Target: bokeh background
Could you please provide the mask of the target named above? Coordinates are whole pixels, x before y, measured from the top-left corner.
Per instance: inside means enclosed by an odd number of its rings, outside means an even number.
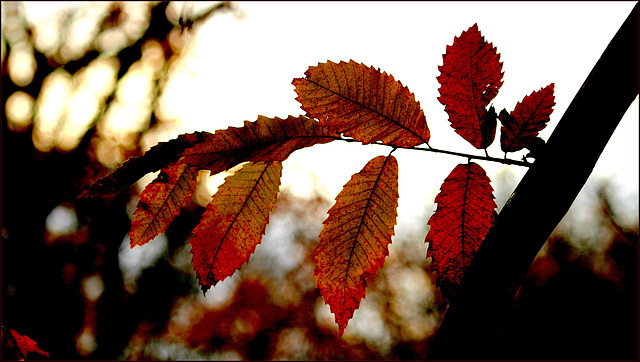
[[[556,83],[556,106],[549,126],[540,134],[546,140],[605,47],[633,7],[634,2],[492,3],[336,2],[332,3],[258,2],[2,2],[2,325],[32,338],[56,359],[423,359],[447,307],[431,279],[424,240],[439,185],[461,159],[444,155],[397,150],[400,169],[399,220],[385,265],[368,285],[367,294],[341,339],[328,307],[314,286],[312,254],[328,208],[348,178],[374,156],[389,152],[383,147],[330,143],[295,152],[284,164],[282,187],[265,236],[246,266],[202,296],[191,266],[188,238],[213,193],[228,173],[212,176],[201,173],[196,194],[167,231],[143,247],[129,248],[128,232],[139,193],[154,175],[147,175],[112,203],[79,201],[76,196],[98,178],[108,174],[129,157],[142,154],[152,146],[186,132],[213,131],[255,120],[258,114],[281,117],[302,114],[291,81],[319,62],[353,59],[383,69],[409,87],[424,108],[434,147],[472,153],[476,151],[453,132],[438,98],[437,69],[447,44],[476,21],[483,35],[498,48],[505,71],[505,83],[493,105],[511,110],[517,101],[552,82]],[[638,101],[636,97],[577,200],[538,255],[516,297],[504,328],[505,347],[514,358],[638,359]],[[527,169],[481,162],[491,177],[499,211]],[[502,155],[496,144],[489,148],[490,155]]]

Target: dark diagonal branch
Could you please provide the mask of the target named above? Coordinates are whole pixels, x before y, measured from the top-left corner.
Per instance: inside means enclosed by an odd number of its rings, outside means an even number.
[[[471,359],[510,358],[500,354],[500,325],[510,308],[515,295],[533,260],[547,239],[569,209],[590,175],[598,159],[622,117],[638,94],[638,4],[633,10],[616,34],[592,70],[551,136],[541,155],[527,172],[498,217],[476,254],[430,348],[429,359]]]

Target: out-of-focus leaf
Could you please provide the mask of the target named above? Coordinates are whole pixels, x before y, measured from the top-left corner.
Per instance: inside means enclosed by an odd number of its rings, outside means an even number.
[[[381,141],[385,144],[409,147],[429,142],[430,134],[423,111],[412,93],[391,75],[351,60],[347,63],[341,62],[337,64],[330,61],[309,67],[305,73],[305,77],[292,80],[298,95],[297,99],[308,114],[319,119],[321,125],[367,144]]]
[[[336,204],[328,211],[329,215],[320,234],[320,244],[315,248],[314,260],[316,264],[314,272],[317,278],[317,286],[335,316],[341,336],[365,294],[367,278],[374,276],[383,265],[394,230],[397,215],[398,185],[398,167],[396,159],[392,156],[380,156],[370,160],[359,173],[353,175],[336,198]]]
[[[12,329],[6,328],[2,325],[3,343],[3,352],[5,348],[14,355],[18,356],[20,360],[25,360],[30,352],[39,354],[48,357],[49,359],[50,355],[48,352],[44,351],[38,347],[36,342],[29,337],[21,334]],[[4,333],[10,334],[11,338]],[[12,338],[15,343],[13,345]],[[2,356],[6,358],[10,356]]]

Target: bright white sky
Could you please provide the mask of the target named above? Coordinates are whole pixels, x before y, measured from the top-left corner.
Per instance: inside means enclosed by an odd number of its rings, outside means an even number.
[[[504,83],[492,104],[498,110],[505,108],[510,111],[525,95],[555,82],[555,107],[548,127],[541,132],[541,137],[547,139],[599,57],[636,2],[400,2],[261,2],[237,2],[245,17],[219,13],[194,30],[180,69],[164,91],[171,112],[184,126],[182,132],[209,131],[240,125],[246,120],[255,121],[259,115],[284,117],[303,114],[291,83],[294,78],[303,77],[308,67],[329,60],[336,62],[354,60],[390,73],[412,91],[423,108],[431,134],[431,147],[469,153],[482,154],[453,132],[443,106],[437,101],[439,84],[436,79],[443,54],[456,36],[477,22],[483,37],[497,47],[503,63]],[[373,157],[390,152],[388,147],[333,142],[297,151],[285,162],[282,185],[303,196],[317,186],[324,195],[333,200],[353,173],[357,172]],[[394,153],[399,163],[399,216],[396,234],[400,234],[411,225],[424,225],[434,208],[433,200],[446,176],[463,158],[418,151],[398,150]],[[638,102],[637,97],[601,157],[591,178],[613,176],[619,192],[616,196],[637,220],[638,160]],[[496,187],[503,165],[479,160]],[[512,188],[527,170],[522,166],[507,166],[515,174]],[[501,157],[498,133],[488,154]],[[189,2],[186,9],[206,9],[211,3]],[[43,7],[43,3],[32,3],[31,13]],[[509,157],[520,159],[523,151]],[[498,199],[498,207],[506,200]]]
[[[303,114],[291,83],[294,78],[303,77],[307,68],[329,60],[336,62],[354,60],[390,73],[410,89],[421,103],[432,135],[430,145],[436,148],[481,154],[454,132],[442,105],[437,101],[439,84],[436,79],[446,45],[451,45],[455,36],[477,23],[483,36],[496,47],[504,64],[504,84],[492,103],[498,111],[504,107],[510,111],[524,96],[555,82],[556,105],[549,126],[541,132],[541,138],[547,139],[606,46],[632,9],[636,2],[402,2],[389,2],[261,2],[237,3],[247,16],[241,18],[221,14],[211,18],[196,31],[190,51],[192,55],[186,63],[187,82],[168,91],[176,100],[176,113],[181,115],[187,131],[205,130],[212,131],[230,126],[240,126],[244,120],[255,121],[258,114],[272,117]],[[316,182],[329,198],[334,198],[353,174],[361,169],[371,157],[389,153],[389,148],[335,142],[295,152],[285,164],[282,187],[289,187],[298,194],[306,194]],[[462,158],[424,152],[399,150],[394,153],[398,160],[400,171],[399,225],[396,234],[406,225],[425,222],[434,208],[433,201],[443,180]],[[617,130],[594,171],[597,176],[615,176],[621,199],[626,199],[637,214],[638,158],[638,102],[637,98]],[[494,181],[502,165],[491,162],[479,161]],[[491,156],[501,156],[498,131],[496,142],[488,149]],[[519,180],[526,171],[525,167],[509,166]],[[523,153],[515,153],[510,158],[520,158]]]

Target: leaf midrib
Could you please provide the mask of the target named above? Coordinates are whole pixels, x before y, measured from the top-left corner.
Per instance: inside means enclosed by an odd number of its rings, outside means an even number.
[[[317,82],[307,78],[298,78],[300,79],[314,84],[326,90],[327,90],[333,94],[338,96],[362,107],[378,115],[383,117],[387,120],[401,128],[409,132],[424,143],[427,144],[429,143],[423,138],[411,129],[405,126],[397,121],[382,113],[376,110],[349,97],[335,91]],[[422,109],[419,110],[422,112]]]
[[[366,210],[368,210],[370,202],[373,198],[374,192],[379,182],[389,160],[391,156],[387,156],[382,166],[380,171],[377,176],[369,196],[367,198],[367,202],[364,208],[365,212],[363,214],[359,224],[358,229],[354,238],[354,241],[350,251],[348,260],[347,261],[347,266],[345,271],[345,275],[344,279],[348,280],[349,271],[351,266],[351,260],[352,260],[356,245],[358,244],[357,241],[361,234],[361,230],[364,223],[364,219],[367,214]],[[343,296],[343,301],[346,297],[346,284],[343,284],[342,292]]]
[[[521,138],[524,138],[521,136],[523,132],[528,130],[528,126],[532,124],[531,120],[535,117],[534,116],[545,100],[548,95],[548,93],[541,97],[541,98],[539,102],[537,102],[533,110],[527,118],[527,119],[522,122],[520,126],[515,133],[513,141],[513,143],[520,142],[522,142]]]
[[[243,213],[243,211],[264,175],[273,163],[268,163],[265,168],[261,171],[260,175],[256,180],[255,184],[251,187],[251,191],[247,195],[247,196],[239,210],[234,217],[226,231],[221,239],[212,259],[211,264],[207,273],[205,280],[209,280],[213,266],[217,260],[217,256],[222,247],[223,242],[225,241],[227,236],[233,227],[239,215]]]
[[[181,179],[186,179],[185,175],[193,171],[194,166],[187,165],[187,166],[176,180],[176,182],[169,192],[167,198],[163,201],[162,205],[158,208],[156,214],[155,212],[152,219],[149,223],[142,231],[141,235],[146,235],[151,227],[151,225],[158,221],[160,211],[164,209],[168,202],[171,198],[171,196],[178,186],[179,187]],[[140,238],[143,240],[145,238]],[[182,190],[182,187],[179,188]]]

